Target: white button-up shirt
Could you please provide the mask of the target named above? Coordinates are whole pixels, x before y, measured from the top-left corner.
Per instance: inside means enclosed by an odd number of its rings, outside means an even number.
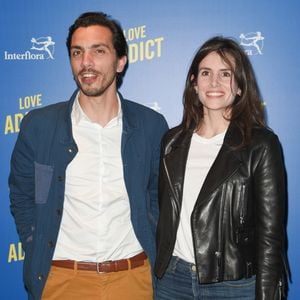
[[[81,108],[77,96],[71,113],[73,135],[78,147],[78,153],[68,166],[66,172],[65,194],[63,216],[53,259],[68,259],[80,261],[90,261],[95,262],[127,258],[135,255],[143,250],[135,235],[130,217],[130,204],[124,181],[121,153],[122,115],[120,99],[118,97],[119,107],[118,115],[103,127],[97,123],[93,123],[86,115]]]

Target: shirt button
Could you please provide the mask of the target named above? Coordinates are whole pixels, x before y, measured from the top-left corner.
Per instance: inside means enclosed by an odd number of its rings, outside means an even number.
[[[42,275],[41,273],[38,277],[38,281],[39,279],[40,281],[44,279],[43,273]]]
[[[59,217],[61,214],[61,209],[57,208],[59,209],[56,209],[56,213]]]
[[[70,153],[74,152],[73,151],[72,148],[69,148],[68,151]]]
[[[193,272],[196,272],[196,266],[194,265],[192,265],[192,268],[191,268]]]
[[[58,176],[58,181],[61,182],[63,181],[63,176]]]

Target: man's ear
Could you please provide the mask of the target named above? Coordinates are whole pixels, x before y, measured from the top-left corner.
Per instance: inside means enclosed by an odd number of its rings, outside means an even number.
[[[127,56],[124,56],[118,59],[117,72],[118,73],[122,73],[124,69],[127,62]]]

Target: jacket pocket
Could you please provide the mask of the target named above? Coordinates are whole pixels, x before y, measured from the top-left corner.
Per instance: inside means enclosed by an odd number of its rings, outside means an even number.
[[[236,229],[235,238],[235,240],[236,244],[241,245],[247,245],[253,243],[254,241],[255,232],[253,227],[241,227]]]
[[[47,200],[50,188],[54,170],[54,167],[49,165],[40,164],[36,162],[34,163],[35,167],[35,202],[38,204],[44,204],[48,201]]]

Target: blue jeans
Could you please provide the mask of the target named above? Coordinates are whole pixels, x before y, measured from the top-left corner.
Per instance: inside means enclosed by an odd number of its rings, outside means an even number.
[[[195,265],[184,261],[177,257],[172,257],[168,268],[162,279],[157,279],[156,300],[199,300],[223,300],[227,299],[244,300],[255,300],[255,276],[250,278],[232,281],[226,281],[218,283],[204,284],[199,284],[197,277],[196,269]]]

